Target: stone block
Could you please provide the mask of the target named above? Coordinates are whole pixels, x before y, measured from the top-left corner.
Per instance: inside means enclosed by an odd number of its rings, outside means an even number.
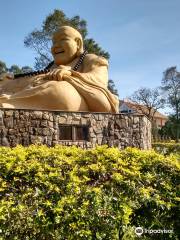
[[[4,118],[4,124],[6,128],[13,128],[14,126],[13,121],[13,117],[6,117],[8,118]]]
[[[19,111],[14,111],[14,116],[17,120],[19,117]]]
[[[40,126],[43,127],[47,127],[48,125],[48,121],[46,120],[41,120],[40,122]]]
[[[44,112],[42,116],[42,119],[46,120],[50,120],[48,119],[50,118],[48,112]]]
[[[49,118],[49,120],[53,122],[54,120],[53,115],[50,115]]]
[[[67,122],[67,116],[60,116],[59,119],[59,124],[66,124]]]
[[[80,123],[80,119],[73,119],[72,122],[73,125],[79,125]]]
[[[72,124],[73,118],[70,114],[68,117],[67,115],[67,124]]]
[[[83,125],[87,125],[87,119],[83,117],[80,119],[80,124]]]
[[[31,120],[31,126],[34,127],[39,127],[40,123],[40,121],[36,120]]]
[[[54,124],[53,122],[49,121],[48,122],[48,127],[49,127],[53,128]]]
[[[43,128],[42,131],[42,135],[45,136],[49,136],[50,133],[49,128]]]
[[[135,124],[139,123],[140,120],[139,117],[134,117],[133,120],[134,125]]]
[[[94,127],[93,129],[95,134],[97,135],[102,133],[103,131],[103,129],[102,128]]]
[[[7,138],[5,137],[3,137],[2,140],[2,146],[6,146],[9,147],[10,145],[10,144]]]
[[[26,131],[26,129],[25,128],[21,128],[20,127],[19,132],[23,132],[22,133]]]
[[[42,139],[43,140],[42,136],[36,136],[30,135],[30,140],[31,144],[42,144],[43,143]]]
[[[42,111],[33,111],[31,114],[31,119],[42,119],[42,115],[43,115]],[[27,114],[27,113],[26,112],[26,114]]]
[[[102,138],[98,137],[97,138],[97,144],[100,145],[102,144]]]
[[[0,119],[2,119],[4,115],[4,112],[0,110]]]
[[[14,112],[13,110],[8,110],[4,112],[4,114],[6,117],[10,117],[13,116]]]
[[[83,117],[86,118],[91,119],[92,117],[92,115],[90,114],[83,114]]]
[[[16,131],[15,129],[9,129],[8,132],[8,134],[13,135],[17,132]]]

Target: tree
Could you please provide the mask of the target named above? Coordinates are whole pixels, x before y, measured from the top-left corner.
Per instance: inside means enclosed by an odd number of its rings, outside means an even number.
[[[31,67],[27,66],[23,66],[21,69],[22,73],[28,73],[33,71],[33,69]]]
[[[116,87],[113,80],[111,79],[109,79],[108,84],[108,89],[114,94],[118,96],[119,96],[118,91],[116,88]]]
[[[12,65],[8,70],[8,72],[15,74],[19,74],[23,72],[22,71],[21,68],[17,65]]]
[[[5,63],[2,61],[0,61],[0,74],[7,72],[7,68]]]
[[[85,49],[90,53],[95,53],[98,55],[103,56],[107,58],[109,58],[109,53],[101,49],[101,47],[92,39],[88,39],[87,36],[88,33],[87,28],[87,24],[85,20],[80,18],[79,16],[75,16],[71,18],[69,18],[65,15],[63,11],[55,9],[53,13],[49,14],[44,21],[40,30],[36,29],[30,33],[26,36],[24,42],[25,46],[29,48],[34,50],[36,53],[35,64],[35,68],[37,69],[41,69],[45,67],[52,61],[52,57],[50,51],[51,43],[51,39],[52,35],[60,26],[67,25],[71,26],[75,28],[82,34],[84,41],[85,45]]]
[[[17,65],[13,64],[9,69],[4,62],[0,61],[0,74],[12,73],[15,74],[25,73],[32,72],[33,70],[31,67],[27,66],[23,66],[22,68]]]
[[[167,122],[166,122],[165,126],[164,126],[159,130],[159,134],[164,138],[168,138],[176,140],[177,143],[180,137],[180,123],[176,118],[174,115],[170,115]]]
[[[171,135],[175,138],[178,143],[178,141],[180,137],[180,72],[178,72],[176,67],[169,67],[164,73],[164,75],[162,81],[162,89],[167,98],[167,99],[166,103],[170,106],[173,111],[172,116],[169,123],[168,124],[168,129],[171,129]]]
[[[177,71],[176,67],[169,67],[164,73],[164,75],[162,81],[162,89],[166,95],[167,97],[167,102],[170,107],[174,110],[174,115],[177,120],[180,119],[180,72]]]
[[[161,94],[159,88],[156,88],[154,89],[142,87],[133,93],[130,97],[130,98],[133,102],[137,104],[137,107],[140,112],[145,115],[153,122],[155,113],[156,113],[158,109],[163,108],[165,101],[161,96]]]

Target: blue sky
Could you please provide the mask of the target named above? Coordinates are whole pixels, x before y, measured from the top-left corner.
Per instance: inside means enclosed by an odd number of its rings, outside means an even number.
[[[23,41],[25,36],[30,32],[36,28],[40,28],[43,21],[48,14],[52,12],[55,8],[63,10],[67,16],[71,17],[75,15],[79,15],[87,21],[89,34],[88,37],[93,38],[101,45],[103,49],[109,52],[111,56],[109,64],[109,77],[114,80],[119,92],[120,98],[124,98],[130,95],[141,86],[152,87],[160,86],[163,71],[170,66],[177,66],[180,71],[180,0],[97,0],[88,1],[84,0],[15,0],[1,0],[0,11],[0,30],[1,34],[0,41],[0,60],[5,61],[8,67],[13,64],[21,66],[27,65],[33,66],[35,55],[33,51],[24,47]]]

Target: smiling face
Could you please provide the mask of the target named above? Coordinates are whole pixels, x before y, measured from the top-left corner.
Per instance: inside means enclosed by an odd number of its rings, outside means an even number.
[[[74,29],[70,27],[61,27],[58,31],[54,33],[52,40],[53,44],[51,50],[52,54],[54,58],[54,63],[55,61],[56,65],[65,65],[73,61],[77,56],[82,44],[81,36],[78,32]]]

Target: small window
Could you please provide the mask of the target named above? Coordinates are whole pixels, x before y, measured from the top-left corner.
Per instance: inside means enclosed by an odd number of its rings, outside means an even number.
[[[67,140],[72,141],[87,141],[88,139],[89,130],[88,126],[84,125],[60,125],[59,128],[59,139],[63,141]]]
[[[88,138],[88,127],[86,126],[74,126],[75,130],[75,136],[76,140],[87,140]]]
[[[59,132],[60,140],[72,140],[72,126],[71,126],[63,125],[65,126],[60,126],[59,128]]]

